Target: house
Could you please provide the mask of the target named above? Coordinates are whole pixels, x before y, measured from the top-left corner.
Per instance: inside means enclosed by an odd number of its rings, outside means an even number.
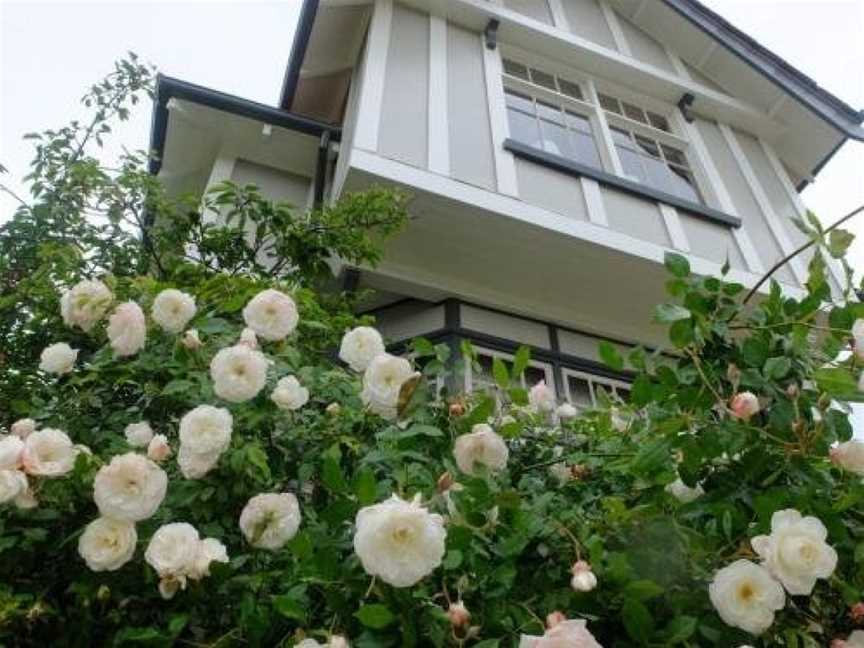
[[[664,328],[650,323],[653,306],[664,299],[664,254],[671,250],[687,256],[696,273],[717,274],[728,260],[731,279],[750,285],[805,239],[793,222],[805,211],[799,193],[847,139],[864,140],[863,115],[695,0],[304,0],[278,108],[266,106],[165,77],[160,77],[151,146],[158,154],[152,168],[172,191],[200,191],[217,181],[255,182],[269,195],[307,208],[377,183],[405,187],[413,196],[410,227],[390,243],[379,268],[342,268],[344,286],[376,289],[373,308],[383,331],[395,342],[423,334],[433,340],[469,338],[480,351],[481,368],[525,343],[534,349],[528,382],[544,379],[577,405],[592,403],[597,385],[626,393],[627,379],[597,362],[598,339],[621,345],[664,345]],[[800,294],[808,260],[798,257],[775,275],[790,294]],[[468,369],[465,378],[468,389],[489,377]],[[839,286],[840,272],[832,267],[831,282]]]

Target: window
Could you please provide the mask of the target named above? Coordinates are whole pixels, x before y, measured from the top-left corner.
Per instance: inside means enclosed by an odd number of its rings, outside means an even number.
[[[466,392],[477,390],[491,389],[495,387],[492,367],[494,358],[503,359],[509,370],[514,357],[510,354],[480,347],[475,347],[478,367],[472,367],[470,363],[466,363],[465,378],[465,384]],[[554,390],[555,384],[553,370],[550,364],[532,360],[521,377],[521,387],[528,389],[542,380]]]
[[[655,112],[650,111],[630,103],[622,101],[609,95],[600,93],[598,96],[601,106],[606,112],[625,117],[656,129],[671,133],[671,128],[667,118]]]
[[[577,83],[509,59],[503,58],[503,66],[505,74],[520,80],[531,83],[580,101],[584,101],[584,96],[580,87]]]
[[[625,401],[629,398],[630,386],[624,382],[603,378],[587,373],[564,368],[563,370],[565,385],[565,398],[579,410],[597,407],[599,392],[602,388],[607,394],[617,396]]]

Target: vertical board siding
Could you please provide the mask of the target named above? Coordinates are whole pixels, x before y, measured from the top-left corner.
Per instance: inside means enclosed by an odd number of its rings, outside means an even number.
[[[458,180],[488,189],[495,189],[495,177],[489,109],[486,88],[482,42],[480,35],[450,23],[447,30],[448,86],[448,113],[450,161],[451,176]]]
[[[528,161],[516,159],[516,170],[520,199],[530,204],[544,208],[568,218],[583,221],[588,221],[588,213],[581,183],[578,180],[554,170],[546,168]]]
[[[642,62],[650,64],[667,71],[675,73],[677,72],[662,45],[654,39],[619,14],[618,21],[630,48],[632,57]]]
[[[581,37],[613,50],[617,50],[614,37],[602,9],[597,0],[562,0],[563,8],[571,32]]]
[[[503,4],[506,8],[548,25],[553,25],[552,15],[547,0],[504,0]]]
[[[660,211],[658,204],[652,201],[632,196],[613,189],[603,189],[603,195],[609,228],[636,238],[667,247],[671,247],[671,241]]]
[[[739,270],[747,270],[748,267],[730,230],[727,226],[710,222],[696,216],[691,216],[683,212],[681,216],[682,224],[693,254],[722,265],[728,259],[731,268]]]
[[[428,157],[427,137],[428,119],[429,47],[429,15],[394,4],[392,25],[387,59],[383,99],[381,108],[378,150],[383,156],[426,169]]]
[[[752,239],[755,246],[765,267],[769,267],[784,256],[759,207],[741,170],[738,166],[719,128],[715,123],[697,119],[695,124],[705,142],[712,159],[729,191],[730,196],[743,223],[743,227]],[[783,267],[775,275],[781,282],[797,286],[797,282],[787,267]]]

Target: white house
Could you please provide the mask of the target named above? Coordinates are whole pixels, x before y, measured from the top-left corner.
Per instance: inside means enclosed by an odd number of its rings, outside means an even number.
[[[855,110],[695,0],[305,0],[278,107],[270,107],[160,76],[151,145],[158,155],[151,167],[172,191],[200,191],[221,179],[256,183],[269,195],[307,208],[374,184],[396,184],[413,194],[410,227],[387,246],[384,262],[376,268],[343,268],[344,286],[377,289],[374,308],[383,331],[395,342],[422,334],[434,340],[469,338],[482,350],[481,364],[530,344],[535,362],[529,381],[543,377],[575,404],[590,403],[597,383],[626,390],[626,380],[597,363],[597,339],[652,346],[664,344],[664,330],[650,322],[653,305],[664,299],[664,253],[671,249],[687,256],[695,272],[715,275],[728,258],[733,279],[752,286],[764,271],[803,241],[793,222],[805,210],[798,194],[848,138],[864,141],[864,113]],[[807,259],[797,259],[775,275],[791,294],[801,290]],[[467,375],[468,386],[484,377]]]

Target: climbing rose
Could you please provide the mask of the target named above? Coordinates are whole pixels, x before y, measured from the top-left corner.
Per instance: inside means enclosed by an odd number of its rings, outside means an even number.
[[[852,632],[845,642],[841,642],[842,648],[864,648],[864,631],[858,630]]]
[[[162,291],[156,296],[151,309],[151,317],[163,330],[169,333],[178,334],[183,330],[196,313],[196,304],[193,296],[175,289],[167,289]]]
[[[133,522],[113,519],[104,517],[100,517],[87,525],[78,542],[78,552],[92,571],[115,571],[130,561],[135,551],[137,540],[137,533]]]
[[[385,352],[385,346],[381,335],[376,329],[366,326],[360,326],[349,331],[342,337],[339,353],[339,358],[349,365],[355,371],[363,373],[375,357]]]
[[[572,404],[568,403],[564,403],[556,408],[556,414],[560,419],[565,420],[573,418],[578,415],[578,411]]]
[[[28,474],[44,477],[58,477],[66,474],[73,469],[79,449],[74,446],[70,438],[62,431],[49,428],[44,428],[29,435],[25,441],[25,446],[22,456],[22,462],[25,470]]]
[[[26,475],[21,470],[7,469],[0,469],[0,505],[6,504],[12,501],[19,505],[19,499],[28,491],[28,483]]]
[[[39,369],[47,373],[59,375],[63,375],[71,372],[77,359],[78,349],[72,349],[67,343],[55,343],[45,348],[41,353],[40,360]]]
[[[148,445],[155,434],[147,421],[142,421],[127,425],[124,431],[125,436],[128,444],[133,447],[144,447]]]
[[[299,527],[301,520],[301,514],[297,498],[291,493],[265,493],[254,496],[248,501],[241,514],[239,524],[242,532],[247,541],[254,547],[272,550],[278,550],[294,537]]]
[[[463,601],[461,600],[454,603],[450,603],[446,614],[452,626],[456,628],[460,628],[466,626],[470,623],[471,616]]]
[[[60,303],[62,317],[65,324],[71,327],[77,326],[86,332],[90,331],[94,325],[104,317],[113,299],[113,295],[104,283],[96,280],[83,280],[62,295]]]
[[[298,323],[299,318],[296,305],[292,298],[281,292],[270,288],[259,293],[249,301],[243,311],[243,316],[246,323],[257,335],[269,341],[277,341],[285,338],[294,331]]]
[[[181,342],[186,349],[193,350],[199,349],[203,344],[199,336],[197,329],[190,329],[185,332]]]
[[[238,340],[238,344],[243,345],[254,350],[258,348],[258,344],[257,337],[254,330],[248,327],[247,327],[242,330]]]
[[[0,436],[0,470],[15,470],[21,467],[22,463],[22,458],[25,445],[23,441],[18,436],[12,435]]]
[[[556,400],[554,391],[546,385],[545,380],[541,380],[530,389],[528,396],[530,405],[539,412],[550,412],[556,410]]]
[[[24,418],[16,421],[11,425],[10,430],[11,434],[15,435],[23,440],[27,438],[30,434],[36,430],[36,422],[30,418]]]
[[[458,437],[455,442],[453,452],[454,457],[460,470],[467,474],[476,474],[478,466],[490,471],[500,471],[506,467],[509,456],[509,450],[504,440],[488,424],[477,424],[472,427],[472,432]]]
[[[864,477],[864,442],[854,439],[840,444],[829,451],[830,459],[834,464],[843,469]]]
[[[713,580],[709,587],[710,600],[720,616],[727,625],[739,628],[754,635],[760,635],[773,624],[775,612],[785,606],[785,594],[781,586],[766,569],[747,560],[741,559],[716,572]]]
[[[864,319],[857,319],[854,323],[851,330],[854,344],[853,344],[855,355],[860,359],[864,359]]]
[[[741,420],[747,421],[760,411],[760,405],[757,397],[752,392],[739,392],[730,400],[730,409],[734,417]]]
[[[197,530],[189,523],[170,523],[160,527],[153,536],[145,552],[145,559],[154,569],[160,577],[159,590],[164,599],[171,599],[178,589],[185,589],[187,579],[198,580],[208,575],[211,563],[215,561],[225,563],[229,561],[226,548],[219,540],[212,538],[201,539]]]
[[[233,421],[231,414],[227,409],[214,407],[209,405],[201,405],[190,411],[181,419],[179,432],[180,444],[178,455],[178,462],[186,479],[193,479],[202,477],[216,465],[221,454],[230,445]]]
[[[780,581],[791,595],[810,595],[818,579],[829,579],[836,567],[838,558],[836,551],[826,543],[827,530],[820,520],[811,516],[803,517],[796,509],[786,509],[773,513],[771,523],[771,534],[752,537],[751,544],[754,550],[764,560],[764,565],[775,578]]]
[[[519,648],[602,648],[587,628],[585,620],[564,620],[556,623],[547,629],[542,637],[522,635],[520,639]]]
[[[259,393],[266,383],[266,375],[268,364],[264,355],[243,345],[238,345],[220,350],[213,359],[210,366],[210,372],[216,395],[230,402],[237,403],[252,399]]]
[[[137,354],[146,344],[146,321],[142,309],[134,302],[130,301],[119,305],[110,317],[106,331],[115,357],[127,357]]]
[[[137,453],[130,452],[115,457],[98,471],[94,480],[94,500],[102,515],[114,519],[134,522],[144,520],[152,516],[161,504],[167,492],[168,479],[164,470],[151,460]]]
[[[271,399],[279,408],[293,411],[301,408],[309,401],[309,390],[301,385],[295,376],[291,375],[280,379],[271,395]]]
[[[307,638],[296,644],[295,648],[350,648],[348,641],[344,637],[337,635],[333,635],[327,643],[323,644],[311,638]]]
[[[147,448],[147,455],[149,459],[158,462],[164,461],[171,456],[172,452],[166,436],[162,434],[154,435],[150,441]]]
[[[593,572],[590,564],[583,560],[579,560],[572,566],[571,571],[573,575],[571,581],[571,586],[575,591],[582,592],[589,592],[596,588],[598,581],[596,576]]]
[[[394,495],[387,501],[360,509],[356,517],[356,528],[353,542],[355,550],[366,572],[395,587],[408,587],[414,585],[439,566],[445,552],[446,533],[442,516],[428,512],[420,503],[419,493],[413,501],[406,501]]]
[[[694,487],[687,486],[680,477],[677,480],[667,485],[665,490],[679,501],[686,504],[695,500],[705,493],[702,487],[699,483]]]
[[[420,374],[414,373],[408,360],[385,353],[375,357],[369,364],[363,376],[363,388],[361,394],[362,401],[373,412],[387,419],[395,419],[398,414],[399,397],[403,384]]]

